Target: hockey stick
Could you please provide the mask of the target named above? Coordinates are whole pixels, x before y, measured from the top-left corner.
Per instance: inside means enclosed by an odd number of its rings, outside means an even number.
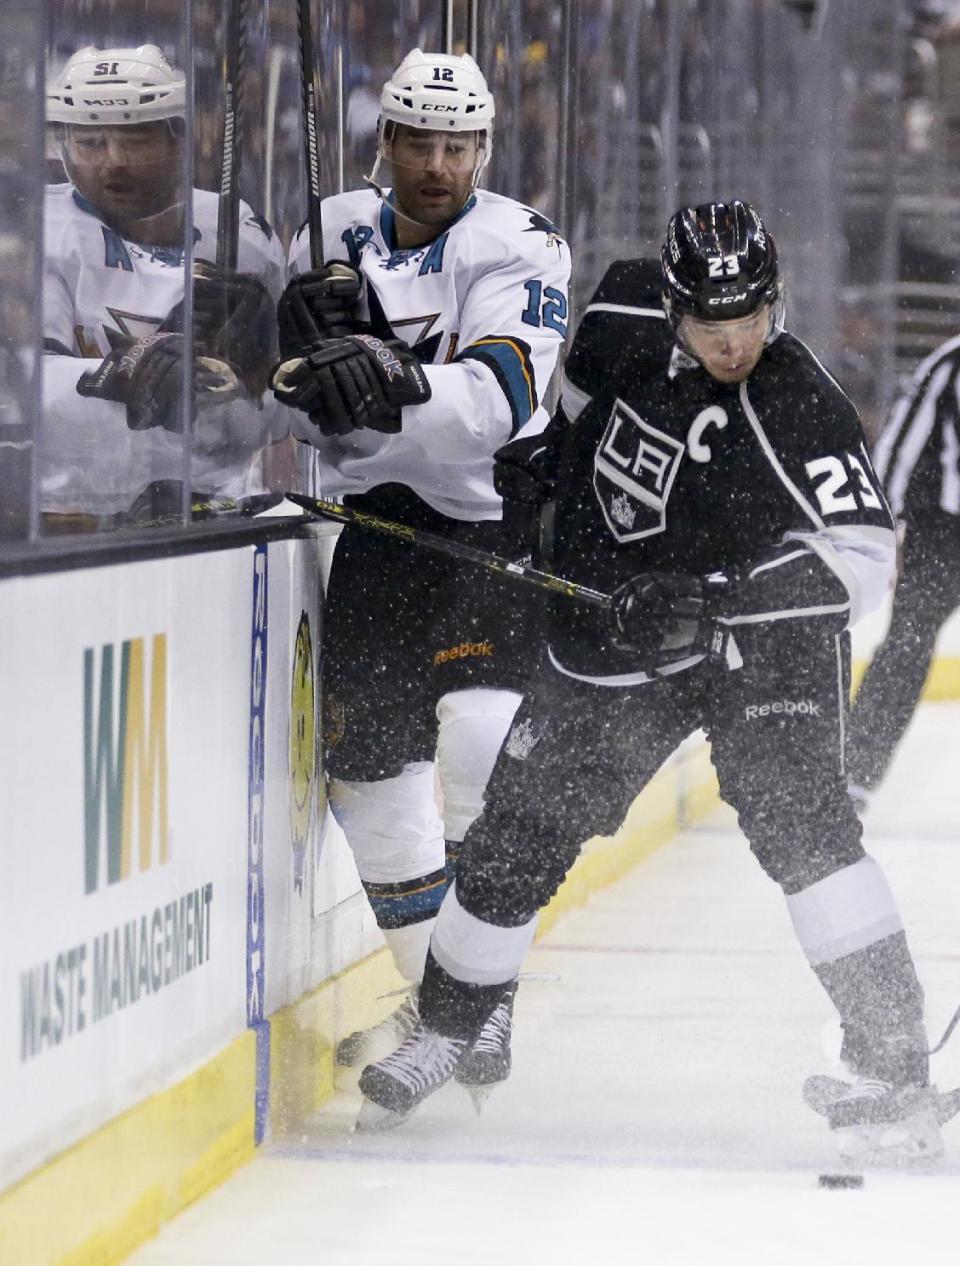
[[[611,600],[608,595],[532,567],[463,543],[404,524],[379,518],[332,502],[290,492],[286,498],[316,516],[372,529],[414,545],[419,545],[466,561],[521,582],[595,606],[608,608]]]
[[[217,265],[234,272],[237,266],[239,238],[239,184],[241,161],[244,56],[245,52],[245,0],[227,0],[225,43],[223,63],[224,87],[224,120],[217,232]]]
[[[929,1054],[937,1054],[946,1044],[960,1020],[960,1008],[958,1008],[949,1023],[938,1044],[930,1049]]]
[[[317,100],[310,5],[310,0],[298,0],[298,28],[301,86],[301,103],[304,157],[307,180],[307,221],[309,237],[311,269],[322,269],[324,261],[319,165]]]

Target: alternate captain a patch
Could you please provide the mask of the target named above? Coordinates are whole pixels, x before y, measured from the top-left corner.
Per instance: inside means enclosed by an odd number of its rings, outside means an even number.
[[[618,542],[630,542],[663,532],[666,526],[666,508],[672,486],[685,450],[684,444],[656,428],[618,399],[615,403],[594,460],[594,489],[608,526]]]

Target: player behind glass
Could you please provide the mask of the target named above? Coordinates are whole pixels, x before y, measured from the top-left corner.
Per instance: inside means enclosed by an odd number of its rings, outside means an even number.
[[[155,45],[132,48],[81,48],[47,86],[47,115],[69,182],[48,187],[45,212],[44,335],[44,468],[41,473],[42,507],[52,511],[112,515],[129,510],[137,493],[145,516],[179,510],[183,464],[183,419],[180,405],[187,352],[183,321],[185,205],[183,188],[186,80]],[[283,253],[269,226],[241,202],[238,272],[216,266],[218,198],[213,192],[193,190],[193,395],[196,419],[191,473],[203,490],[235,498],[257,490],[254,458],[262,446],[285,434],[287,416],[264,391],[276,341],[274,303],[282,288]]]
[[[555,560],[559,573],[613,595],[609,613],[552,598],[547,659],[535,673],[489,783],[485,811],[467,834],[456,878],[433,931],[421,996],[421,1024],[397,1051],[361,1074],[368,1123],[392,1125],[448,1079],[504,988],[514,981],[534,930],[537,909],[553,896],[586,838],[615,831],[635,796],[683,739],[701,727],[707,732],[723,798],[734,807],[757,861],[782,890],[801,947],[843,1021],[843,1055],[857,1078],[829,1103],[830,1123],[855,1153],[884,1150],[893,1131],[926,1156],[941,1146],[931,1108],[922,995],[892,893],[875,861],[865,854],[844,774],[844,734],[849,684],[849,624],[881,602],[894,563],[894,525],[867,457],[857,410],[804,344],[783,330],[783,296],[774,241],[752,207],[736,201],[682,209],[670,220],[659,269],[644,261],[618,262],[605,275],[576,335],[548,451],[528,474],[529,489],[556,472]],[[512,470],[516,495],[523,495],[522,471]]]
[[[523,428],[541,429],[548,417],[540,404],[564,341],[570,261],[567,246],[543,215],[478,186],[491,151],[495,102],[473,58],[413,51],[404,59],[382,91],[376,163],[367,188],[327,198],[322,205],[324,270],[309,270],[310,242],[304,229],[292,246],[292,277],[278,309],[282,362],[274,378],[277,397],[297,410],[292,431],[307,447],[322,496],[343,496],[350,506],[505,554],[528,548],[505,529],[492,477],[493,452]],[[530,607],[490,575],[363,530],[348,528],[338,540],[328,587],[324,639],[324,710],[331,807],[352,848],[361,879],[401,975],[415,984],[421,976],[429,936],[463,833],[482,807],[486,780],[518,704],[531,653]],[[509,1073],[512,995],[506,995],[458,1079],[480,1093]],[[365,1063],[378,1037],[390,1045],[417,1024],[415,991],[380,1028],[350,1035],[337,1050],[340,1064]],[[444,797],[442,821],[434,797],[434,754]],[[390,167],[392,186],[381,186],[380,166]]]

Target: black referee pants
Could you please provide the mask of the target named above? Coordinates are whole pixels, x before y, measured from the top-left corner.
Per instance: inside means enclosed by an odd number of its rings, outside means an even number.
[[[889,630],[876,652],[857,693],[852,712],[848,745],[847,765],[850,781],[870,790],[882,780],[919,701],[929,672],[938,634],[945,621],[960,604],[960,518],[942,513],[909,523],[906,533],[901,571],[895,593]]]

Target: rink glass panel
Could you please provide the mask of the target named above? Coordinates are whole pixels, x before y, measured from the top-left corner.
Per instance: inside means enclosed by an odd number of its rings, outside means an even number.
[[[476,10],[477,56],[498,99],[494,148],[485,183],[552,217],[571,242],[574,260],[571,329],[611,259],[657,251],[665,220],[679,204],[740,195],[757,202],[779,244],[788,288],[788,322],[848,387],[871,429],[879,425],[906,371],[960,322],[960,298],[952,263],[960,242],[960,199],[954,169],[957,41],[929,19],[909,21],[897,0],[875,0],[866,19],[851,6],[757,5],[751,0],[647,0],[637,4],[595,0],[487,0]],[[29,536],[33,504],[40,534],[139,531],[143,525],[174,522],[188,531],[200,514],[239,519],[298,479],[292,444],[275,441],[284,423],[266,392],[262,418],[252,413],[217,431],[211,411],[196,411],[185,389],[177,407],[183,430],[130,431],[122,404],[55,396],[46,373],[43,416],[29,426],[37,395],[30,378],[31,351],[39,344],[34,250],[38,224],[35,181],[63,179],[54,145],[46,158],[29,110],[3,110],[18,126],[4,143],[34,157],[4,171],[4,241],[15,241],[16,285],[5,289],[3,347],[20,346],[21,356],[7,359],[4,398],[26,441],[3,452],[4,536]],[[221,174],[226,16],[224,0],[93,0],[85,5],[49,0],[44,14],[19,13],[6,1],[10,81],[29,81],[41,17],[46,17],[46,67],[51,71],[85,43],[103,47],[155,42],[188,76],[187,138],[177,172],[178,187],[215,193]],[[321,187],[331,193],[360,185],[374,162],[379,89],[410,47],[440,47],[443,6],[436,0],[313,0],[318,92]],[[241,192],[248,205],[271,225],[283,255],[306,212],[295,4],[247,0]],[[471,7],[463,0],[453,6],[452,47],[462,52],[471,28]],[[132,313],[156,324],[169,314],[167,298]]]
[[[37,353],[40,337],[39,277],[41,264],[40,208],[43,176],[37,169],[37,155],[42,152],[42,115],[35,88],[42,63],[44,14],[12,0],[0,0],[0,21],[5,36],[0,51],[0,543],[27,540],[34,531],[33,483],[34,441],[38,408]]]

